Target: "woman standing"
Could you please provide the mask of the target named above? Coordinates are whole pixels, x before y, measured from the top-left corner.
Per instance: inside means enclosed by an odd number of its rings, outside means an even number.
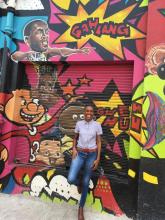
[[[80,190],[81,184],[82,184],[81,192],[82,192],[80,201],[79,206],[78,216],[78,220],[84,220],[83,207],[84,207],[88,191],[89,183],[91,177],[92,171],[93,170],[97,169],[100,160],[101,148],[101,140],[100,135],[102,135],[102,130],[101,125],[97,122],[93,120],[94,112],[94,110],[92,106],[86,106],[85,111],[85,120],[79,121],[77,122],[75,130],[75,137],[73,141],[73,150],[72,161],[68,177],[68,181],[70,184],[74,184],[78,186]],[[83,168],[83,173],[82,182],[78,179],[78,175],[81,168]]]

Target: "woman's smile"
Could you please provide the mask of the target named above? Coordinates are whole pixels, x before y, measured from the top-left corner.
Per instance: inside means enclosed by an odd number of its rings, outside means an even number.
[[[85,110],[85,120],[88,121],[92,120],[93,118],[94,112],[92,107],[91,106],[87,106]]]

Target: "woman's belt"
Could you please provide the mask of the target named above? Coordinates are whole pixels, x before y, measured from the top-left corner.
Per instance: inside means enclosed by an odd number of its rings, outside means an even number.
[[[88,153],[91,152],[96,152],[97,150],[97,148],[93,149],[85,148],[76,147],[77,151],[82,152]]]

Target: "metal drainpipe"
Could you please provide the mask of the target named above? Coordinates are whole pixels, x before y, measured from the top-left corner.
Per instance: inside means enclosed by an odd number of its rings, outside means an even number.
[[[4,34],[5,34],[4,47],[2,57],[1,75],[1,81],[2,91],[4,91],[6,82],[6,71],[8,63],[8,52],[10,49],[10,45],[12,37],[13,31],[14,33],[14,19],[16,3],[17,0],[9,0],[7,5],[7,9],[6,22]],[[11,38],[10,39],[8,46],[7,45],[7,37]]]

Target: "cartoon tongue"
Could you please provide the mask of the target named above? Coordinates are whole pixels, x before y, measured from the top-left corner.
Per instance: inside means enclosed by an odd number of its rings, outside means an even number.
[[[149,149],[150,149],[155,145],[161,142],[165,137],[165,104],[163,100],[155,94],[151,93],[152,92],[147,92],[150,102],[150,104],[147,115],[146,116],[146,121],[148,132],[148,139],[145,145],[144,144],[144,149],[148,150]]]

